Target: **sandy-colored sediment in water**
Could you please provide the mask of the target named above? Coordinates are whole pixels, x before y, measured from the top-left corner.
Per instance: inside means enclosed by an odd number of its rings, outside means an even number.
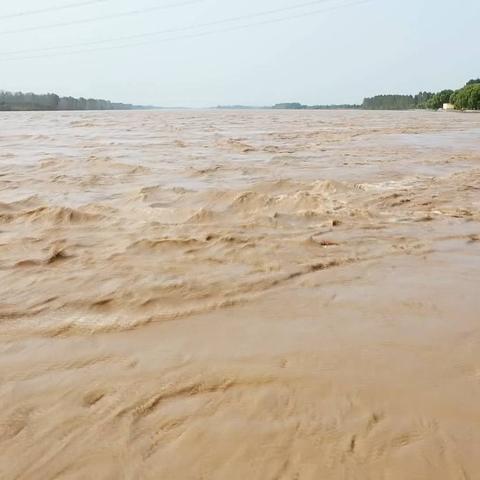
[[[480,115],[431,113],[219,111],[193,112],[148,112],[50,113],[1,113],[0,120],[0,479],[28,479],[329,480],[478,479],[480,468]]]

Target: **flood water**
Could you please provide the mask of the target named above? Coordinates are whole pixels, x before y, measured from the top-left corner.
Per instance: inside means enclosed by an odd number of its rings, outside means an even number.
[[[0,478],[6,478],[337,479],[477,478],[479,464],[480,340],[478,287],[480,283],[480,115],[433,112],[158,110],[160,111],[0,113],[0,427]]]

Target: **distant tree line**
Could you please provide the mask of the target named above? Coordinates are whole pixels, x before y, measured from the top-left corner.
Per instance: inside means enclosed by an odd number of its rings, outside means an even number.
[[[327,105],[317,105],[309,106],[308,109],[319,110],[342,110],[361,109],[360,105],[350,104],[329,104]]]
[[[296,110],[307,109],[311,110],[328,109],[357,109],[361,107],[358,105],[347,104],[343,104],[335,105],[337,104],[325,105],[311,105],[313,106],[306,105],[296,102],[290,103],[279,103],[270,108],[277,109],[292,109]]]
[[[404,110],[414,108],[416,108],[415,98],[411,95],[378,95],[373,97],[364,99],[362,106],[363,109],[374,110]]]
[[[107,100],[86,98],[62,97],[52,93],[46,94],[40,94],[16,92],[0,91],[0,111],[34,111],[77,110],[127,110],[143,108],[135,105],[119,103],[114,103]]]
[[[436,93],[432,92],[420,92],[415,95],[379,95],[369,98],[364,98],[362,105],[316,105],[310,106],[295,102],[277,104],[269,108],[278,109],[298,110],[311,109],[354,109],[377,110],[399,110],[422,109],[431,109],[436,110],[442,108],[444,104],[451,103],[457,110],[480,110],[480,78],[470,80],[464,87],[456,91],[447,89]]]
[[[307,106],[297,102],[291,102],[289,103],[280,103],[276,104],[271,108],[276,109],[291,109],[296,110],[305,109],[309,108]]]
[[[427,92],[421,92],[415,96],[411,95],[380,95],[373,97],[364,99],[361,108],[371,110],[397,110],[420,109],[437,109],[442,108],[443,104],[450,103],[454,105],[455,109],[462,110],[480,110],[480,79],[472,79],[462,88],[458,90],[443,90],[437,93]]]

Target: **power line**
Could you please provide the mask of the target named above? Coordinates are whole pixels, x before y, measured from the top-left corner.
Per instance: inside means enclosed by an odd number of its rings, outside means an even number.
[[[97,40],[59,46],[31,49],[19,50],[7,52],[0,52],[0,55],[11,55],[26,54],[34,52],[43,52],[98,45],[107,44],[112,42],[142,39],[154,37],[172,33],[178,33],[206,27],[212,27],[226,23],[230,23],[245,20],[250,20],[259,17],[277,14],[304,8],[338,0],[310,0],[310,1],[287,7],[272,9],[255,13],[226,18],[214,21],[195,24],[188,26],[176,28],[160,30],[139,34],[118,37],[102,40]]]
[[[204,37],[220,33],[228,32],[245,29],[257,26],[273,24],[277,23],[306,17],[340,9],[352,6],[352,7],[370,3],[374,0],[360,0],[352,2],[338,5],[326,8],[312,10],[300,14],[252,23],[246,24],[220,29],[191,34],[165,38],[157,40],[159,42],[167,42],[184,39]],[[19,57],[15,57],[8,59],[4,59],[5,61],[26,60],[49,58],[67,55],[95,52],[109,50],[123,49],[153,43],[153,40],[139,42],[98,48],[74,50],[66,52],[58,52],[51,54],[33,56]]]
[[[72,3],[65,5],[61,5],[57,6],[47,7],[40,9],[24,11],[10,14],[1,15],[0,20],[16,18],[29,16],[57,11],[75,8],[97,4],[106,2],[111,0],[87,0],[79,2]]]
[[[76,20],[45,25],[40,25],[12,30],[0,31],[0,35],[14,34],[47,29],[69,26],[76,25],[117,18],[126,17],[147,13],[155,11],[180,7],[198,3],[205,1],[206,0],[187,0],[182,2],[155,6],[133,10],[116,14],[112,14]],[[105,1],[107,0],[100,0]]]

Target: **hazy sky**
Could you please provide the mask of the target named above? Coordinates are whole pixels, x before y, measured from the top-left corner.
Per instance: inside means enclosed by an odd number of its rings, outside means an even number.
[[[57,93],[65,95],[105,98],[117,101],[168,106],[210,106],[220,104],[266,105],[284,101],[297,101],[305,103],[353,103],[378,93],[414,93],[418,91],[460,87],[470,78],[480,76],[480,0],[374,0],[362,3],[358,0],[217,0],[82,0],[1,0],[0,7],[0,89]],[[311,5],[247,19],[188,29],[196,25],[302,5]],[[178,31],[127,40],[107,40],[164,31]],[[112,18],[95,19],[149,8],[147,12]],[[102,41],[106,43],[79,46],[58,50],[52,48]],[[50,9],[34,15],[10,16],[40,9]],[[80,3],[84,5],[73,8],[50,8]],[[37,28],[53,24],[64,24],[48,28]],[[157,7],[179,5],[174,9]],[[104,49],[109,46],[122,46],[122,48]]]

